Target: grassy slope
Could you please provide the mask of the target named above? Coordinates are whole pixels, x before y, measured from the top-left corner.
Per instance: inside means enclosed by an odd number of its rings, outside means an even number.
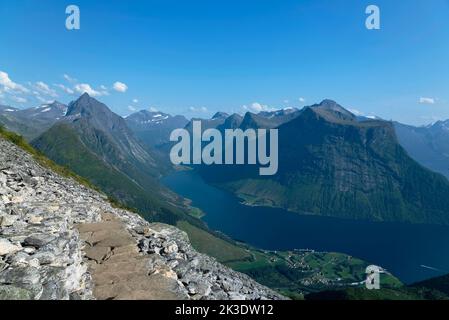
[[[355,282],[362,282],[365,278],[365,270],[368,265],[367,262],[338,253],[300,252],[279,252],[265,251],[223,239],[183,221],[177,223],[178,227],[188,233],[192,245],[199,251],[214,257],[219,261],[236,270],[245,273],[257,281],[294,299],[303,299],[303,293],[307,293],[343,287]],[[402,286],[401,282],[392,275],[383,275],[382,283],[387,286],[395,288]]]
[[[413,284],[412,287],[423,287],[425,288],[437,290],[444,293],[444,294],[449,295],[449,275],[445,275],[438,277],[434,278]]]
[[[223,263],[227,263],[239,261],[251,261],[252,256],[249,250],[217,237],[206,231],[192,225],[185,221],[179,221],[176,226],[187,233],[192,244],[199,252],[202,252],[214,257],[219,261]]]
[[[75,180],[79,183],[85,186],[100,191],[90,181],[72,172],[71,170],[64,166],[61,166],[49,159],[47,157],[27,143],[23,137],[15,133],[6,130],[0,125],[0,136],[18,146],[29,153],[33,156],[35,160],[43,166],[48,168],[61,175]]]

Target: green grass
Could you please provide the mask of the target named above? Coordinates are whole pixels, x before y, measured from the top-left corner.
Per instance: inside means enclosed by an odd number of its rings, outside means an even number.
[[[316,292],[333,288],[341,288],[350,286],[354,283],[359,283],[365,280],[365,270],[368,265],[367,262],[339,253],[327,253],[303,251],[275,252],[250,249],[253,256],[253,261],[238,261],[227,264],[236,270],[247,274],[260,283],[272,288],[293,299],[301,299],[304,293]],[[402,286],[401,282],[393,276],[388,274],[382,274],[381,277],[382,282],[385,287],[397,288]]]
[[[185,221],[179,221],[176,226],[188,234],[191,243],[194,248],[199,251],[215,258],[222,263],[228,263],[234,261],[242,261],[249,260],[253,257],[247,250],[230,242],[215,236],[210,233],[191,224]]]
[[[188,212],[190,216],[191,216],[195,218],[200,219],[204,217],[205,215],[205,214],[201,209],[194,207],[192,207]]]

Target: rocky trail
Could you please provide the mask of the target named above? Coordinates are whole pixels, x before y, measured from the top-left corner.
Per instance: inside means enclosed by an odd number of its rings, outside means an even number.
[[[158,223],[149,223],[134,213],[112,207],[104,195],[83,186],[71,179],[65,178],[38,164],[31,155],[0,137],[0,299],[81,299],[85,300],[98,299],[281,299],[285,298],[244,275],[227,268],[208,256],[199,253],[191,247],[187,234],[174,227]]]
[[[102,214],[102,222],[82,224],[77,226],[82,239],[86,242],[85,252],[88,259],[93,281],[95,285],[93,293],[96,298],[104,300],[113,299],[146,299],[161,299],[165,300],[180,299],[187,299],[188,295],[177,290],[177,275],[169,269],[161,269],[149,274],[149,266],[153,257],[140,255],[134,239],[126,229],[125,225],[111,214]]]

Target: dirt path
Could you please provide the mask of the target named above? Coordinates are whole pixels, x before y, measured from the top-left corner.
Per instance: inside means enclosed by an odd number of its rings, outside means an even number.
[[[146,300],[160,299],[167,300],[183,299],[185,297],[176,292],[177,282],[174,278],[160,273],[149,274],[149,258],[139,254],[135,240],[127,230],[122,222],[110,214],[102,214],[103,222],[83,224],[77,226],[82,238],[86,243],[85,251],[94,284],[94,295],[96,299],[103,300],[119,299]]]

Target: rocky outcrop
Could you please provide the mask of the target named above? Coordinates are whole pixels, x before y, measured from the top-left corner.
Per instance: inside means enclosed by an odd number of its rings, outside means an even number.
[[[0,228],[0,299],[282,299],[283,297],[247,277],[220,264],[213,259],[197,252],[192,248],[185,233],[174,227],[157,223],[149,223],[136,214],[112,207],[104,195],[83,186],[71,179],[65,178],[39,165],[32,156],[16,146],[0,138]]]

